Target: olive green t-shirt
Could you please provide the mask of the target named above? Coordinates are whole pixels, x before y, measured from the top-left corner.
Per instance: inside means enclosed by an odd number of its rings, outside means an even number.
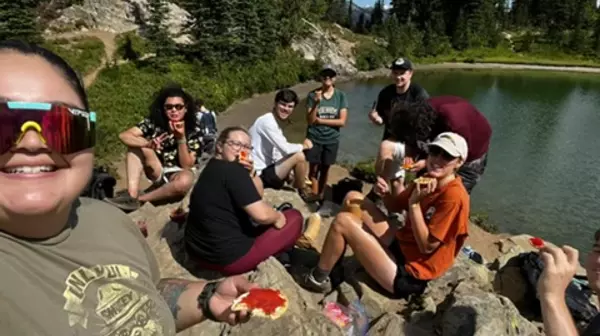
[[[121,211],[103,202],[82,198],[75,207],[69,220],[68,228],[55,237],[41,241],[31,241],[19,239],[4,233],[0,233],[0,271],[2,276],[0,295],[0,335],[49,335],[53,336],[84,335],[114,336],[123,335],[175,335],[175,324],[169,308],[156,289],[160,276],[156,260],[136,225]]]
[[[317,117],[324,119],[339,119],[341,110],[349,108],[348,107],[347,101],[345,93],[335,88],[333,95],[327,100],[323,95],[322,97],[317,110]],[[323,125],[309,125],[307,131],[307,138],[314,142],[321,144],[331,144],[339,141],[340,133],[340,128]],[[307,104],[309,111],[314,105],[314,98],[315,94],[314,91],[309,93],[307,100]]]

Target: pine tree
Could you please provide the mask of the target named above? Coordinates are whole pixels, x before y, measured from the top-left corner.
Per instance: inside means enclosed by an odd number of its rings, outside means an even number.
[[[41,42],[41,35],[36,22],[35,7],[37,2],[33,0],[12,0],[10,1],[0,1],[0,40],[15,39],[36,43]]]
[[[355,27],[355,32],[361,34],[365,34],[368,32],[367,27],[366,16],[364,12],[362,12],[359,16],[357,23]]]
[[[353,19],[353,2],[354,1],[350,0],[348,6],[347,26],[349,29],[353,29],[354,20]]]
[[[166,2],[163,0],[149,0],[148,4],[150,16],[146,29],[146,36],[155,50],[157,58],[162,58],[171,56],[174,54],[175,46],[173,41],[170,36],[167,28],[164,23],[168,12],[168,8]]]
[[[383,0],[377,0],[374,5],[374,7],[371,13],[371,18],[367,27],[370,30],[374,27],[380,26],[383,22],[384,14],[384,7]]]

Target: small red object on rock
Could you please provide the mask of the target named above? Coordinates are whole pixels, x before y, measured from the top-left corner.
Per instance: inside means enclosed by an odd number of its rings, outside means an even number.
[[[174,222],[175,222],[179,224],[183,224],[185,221],[187,216],[187,212],[181,208],[176,208],[178,209],[173,210],[170,215],[170,219]]]
[[[532,237],[534,238],[530,238],[529,241],[532,246],[539,249],[544,247],[545,244],[543,239],[536,237]]]

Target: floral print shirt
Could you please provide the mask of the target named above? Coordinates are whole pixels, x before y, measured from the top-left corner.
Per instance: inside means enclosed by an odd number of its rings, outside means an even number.
[[[165,168],[170,167],[180,167],[178,155],[178,147],[177,140],[170,130],[164,130],[158,126],[156,126],[150,119],[146,118],[136,125],[142,132],[144,137],[148,140],[154,139],[164,133],[168,133],[169,135],[162,143],[162,149],[156,151],[158,157]],[[195,153],[198,157],[201,153],[202,145],[202,135],[199,129],[196,128],[193,132],[186,134],[187,145],[190,152]]]

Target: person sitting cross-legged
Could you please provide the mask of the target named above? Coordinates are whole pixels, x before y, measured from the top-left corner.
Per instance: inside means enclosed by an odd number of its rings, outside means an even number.
[[[283,89],[276,94],[273,110],[257,118],[249,130],[252,141],[252,157],[256,174],[255,183],[260,190],[265,188],[278,189],[282,188],[293,171],[294,186],[302,198],[306,200],[311,196],[305,191],[305,178],[307,174],[307,163],[304,151],[313,147],[311,140],[305,139],[303,144],[294,144],[289,142],[284,135],[282,130],[281,125],[289,120],[298,102],[298,96],[293,90]]]
[[[174,199],[182,197],[191,189],[194,181],[193,167],[196,163],[196,158],[202,147],[202,138],[196,124],[195,106],[192,97],[179,87],[165,87],[158,94],[151,106],[149,116],[137,125],[121,133],[119,137],[124,144],[128,146],[128,151],[126,156],[128,193],[106,200],[108,202],[126,211],[134,211],[144,202],[153,202]],[[152,186],[140,195],[139,188],[139,181],[142,171],[153,182]]]
[[[390,225],[386,216],[377,208],[373,202],[356,192],[350,192],[346,197],[346,202],[355,199],[362,199],[360,219],[356,214],[344,211],[340,212],[333,222],[326,238],[319,261],[316,267],[299,277],[300,285],[310,290],[324,292],[330,289],[329,274],[342,256],[347,244],[352,248],[354,255],[371,277],[388,292],[399,298],[406,298],[412,294],[421,294],[429,281],[443,275],[452,265],[468,234],[469,197],[456,172],[465,160],[468,151],[466,141],[455,133],[442,133],[429,146],[429,155],[427,159],[427,176],[431,178],[426,185],[414,182],[400,194],[396,185],[391,188],[381,176],[374,187],[377,193],[382,197],[387,209],[394,212],[400,212],[406,210],[408,214],[405,226],[399,229]]]

